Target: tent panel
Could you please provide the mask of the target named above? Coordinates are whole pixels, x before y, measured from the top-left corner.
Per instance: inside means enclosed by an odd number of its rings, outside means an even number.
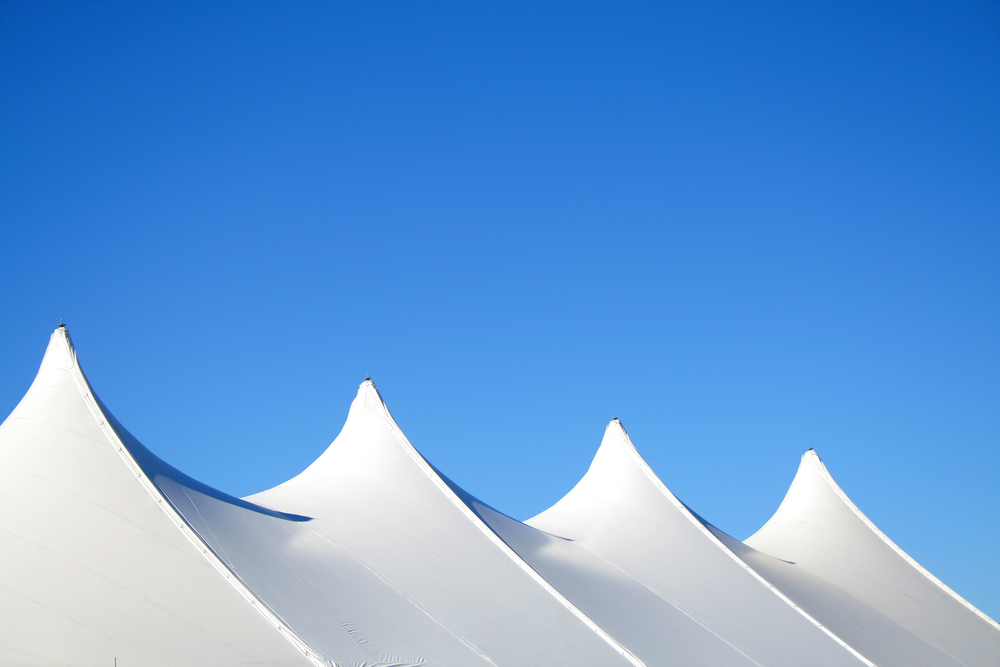
[[[757,533],[746,540],[746,557],[757,569],[771,577],[800,604],[832,627],[837,627],[856,646],[878,657],[881,666],[916,664],[918,659],[934,665],[995,665],[1000,657],[1000,626],[937,580],[897,547],[862,514],[837,485],[813,449],[803,455],[797,475],[777,512]],[[839,593],[811,595],[809,582],[824,581]],[[875,615],[860,617],[849,609],[874,610]],[[895,638],[892,644],[885,637]]]
[[[258,504],[313,517],[308,526],[314,533],[357,560],[394,590],[403,591],[414,606],[496,665],[629,665],[629,661],[540,582],[514,554],[505,553],[499,540],[458,500],[432,467],[423,460],[398,428],[371,382],[362,383],[342,432],[324,454],[302,474],[280,486],[246,499]]]
[[[555,536],[572,540],[572,544],[591,552],[649,588],[666,603],[683,612],[748,660],[767,665],[859,665],[865,662],[772,591],[712,535],[698,517],[672,495],[641,458],[618,420],[611,421],[592,465],[580,482],[552,508],[529,520],[527,524]]]
[[[62,328],[53,334],[36,381],[0,430],[0,548],[5,566],[0,569],[0,588],[8,598],[0,608],[0,642],[7,651],[65,664],[108,665],[118,656],[135,665],[307,665],[311,664],[230,586],[176,526],[115,449],[85,399],[90,391],[78,370],[69,337]]]

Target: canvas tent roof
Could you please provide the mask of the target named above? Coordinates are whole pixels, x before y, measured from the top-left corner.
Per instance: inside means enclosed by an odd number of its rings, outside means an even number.
[[[108,665],[116,657],[122,665],[310,665],[291,633],[255,609],[253,595],[232,584],[232,574],[206,556],[204,544],[168,506],[142,466],[143,452],[122,442],[79,368],[68,334],[61,328],[53,334],[34,384],[0,429],[0,663],[6,665]]]
[[[423,459],[396,424],[372,382],[363,382],[340,435],[310,467],[286,483],[242,500],[193,480],[159,459],[132,436],[96,397],[80,368],[67,330],[54,331],[36,380],[0,432],[0,665],[107,665],[116,657],[122,665],[483,665],[527,667],[534,665],[996,665],[1000,654],[1000,627],[924,571],[879,532],[844,495],[814,453],[808,452],[785,500],[773,518],[744,545],[705,522],[675,497],[641,458],[619,421],[612,421],[590,469],[578,485],[553,507],[523,524],[473,498]]]
[[[1000,626],[930,574],[892,542],[851,502],[834,480],[814,450],[804,453],[797,475],[775,515],[743,545],[734,545],[745,559],[784,590],[796,602],[881,665],[963,665],[1000,663]]]

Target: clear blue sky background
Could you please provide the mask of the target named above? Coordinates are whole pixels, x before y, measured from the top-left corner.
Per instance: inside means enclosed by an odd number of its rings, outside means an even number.
[[[910,554],[995,619],[1000,617],[1000,15],[997,3],[799,4],[502,4],[1,3],[0,23],[0,410],[10,412],[30,384],[52,328],[65,317],[95,389],[121,420],[156,453],[188,473],[237,496],[263,490],[300,472],[336,437],[359,382],[370,372],[405,433],[436,466],[483,500],[522,520],[553,504],[584,473],[614,412],[665,483],[699,513],[742,540],[764,523],[779,503],[806,447],[813,444],[854,502]]]

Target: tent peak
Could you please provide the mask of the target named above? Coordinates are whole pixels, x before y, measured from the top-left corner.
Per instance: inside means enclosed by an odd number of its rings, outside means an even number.
[[[59,324],[54,330],[50,340],[54,340],[56,337],[60,337],[68,347],[71,353],[75,353],[75,349],[70,336],[69,329],[61,319]]]
[[[380,394],[373,380],[368,375],[365,380],[359,385],[357,397],[361,400],[360,407],[366,411],[372,411],[387,410]],[[352,411],[354,405],[352,402]]]
[[[619,418],[615,414],[612,420],[607,424],[606,431],[616,425],[621,432],[626,433],[624,426]]]

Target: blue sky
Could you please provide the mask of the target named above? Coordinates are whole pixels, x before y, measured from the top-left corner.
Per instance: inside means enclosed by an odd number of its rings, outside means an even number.
[[[407,436],[439,469],[483,500],[521,520],[547,508],[583,475],[614,412],[664,483],[700,514],[742,540],[764,523],[779,503],[807,446],[814,445],[844,490],[898,545],[993,618],[1000,617],[1000,184],[1000,10],[995,3],[605,4],[373,4],[2,3],[0,13],[0,411],[7,415],[30,385],[51,329],[65,317],[95,391],[140,440],[183,471],[238,496],[266,489],[301,471],[336,437],[358,385],[369,372]]]

